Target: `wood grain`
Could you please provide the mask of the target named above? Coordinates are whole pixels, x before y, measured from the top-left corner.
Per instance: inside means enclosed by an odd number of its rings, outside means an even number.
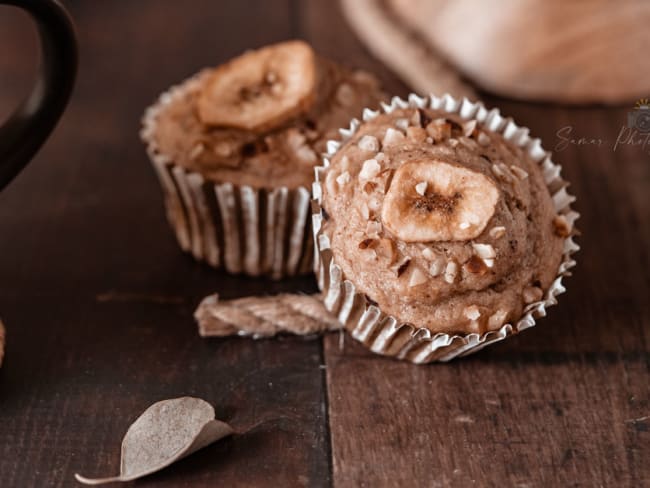
[[[647,298],[650,294],[648,262],[650,207],[646,194],[650,177],[650,155],[637,147],[612,148],[625,117],[626,109],[583,108],[577,109],[522,104],[489,99],[552,146],[559,142],[556,131],[568,125],[584,137],[608,139],[600,145],[570,145],[555,155],[578,198],[582,249],[574,276],[568,280],[568,291],[534,329],[473,356],[450,364],[415,368],[392,360],[375,358],[348,337],[342,352],[336,337],[325,338],[329,411],[333,451],[333,477],[335,486],[393,486],[415,480],[428,486],[646,486],[650,481],[650,422],[649,351],[650,318]]]
[[[118,1],[94,3],[66,2],[77,22],[81,51],[80,77],[69,110],[43,151],[0,197],[0,313],[7,328],[7,352],[0,374],[0,486],[9,488],[74,486],[73,472],[100,476],[118,472],[120,441],[130,423],[153,401],[194,394],[214,404],[218,417],[231,423],[240,433],[138,483],[144,486],[264,486],[271,480],[278,486],[328,486],[330,474],[324,404],[320,342],[298,338],[268,341],[200,339],[191,313],[202,297],[217,291],[224,297],[315,288],[311,278],[281,284],[227,276],[209,269],[180,253],[164,218],[160,189],[138,138],[140,114],[159,92],[202,66],[216,64],[251,46],[291,36],[287,2],[248,2],[249,11],[236,2],[192,1],[192,7],[174,1]],[[32,76],[35,48],[32,27],[21,15],[0,6],[1,70],[0,107],[11,108]],[[248,21],[251,28],[245,34],[240,28]]]

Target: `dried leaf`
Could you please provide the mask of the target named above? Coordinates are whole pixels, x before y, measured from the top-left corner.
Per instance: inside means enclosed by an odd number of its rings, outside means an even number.
[[[145,476],[160,470],[180,459],[234,432],[228,424],[215,419],[214,408],[202,399],[191,397],[182,397],[158,402],[149,407],[129,428],[122,442],[120,476],[93,479],[74,474],[77,481],[90,485],[97,485],[110,482],[129,481]]]

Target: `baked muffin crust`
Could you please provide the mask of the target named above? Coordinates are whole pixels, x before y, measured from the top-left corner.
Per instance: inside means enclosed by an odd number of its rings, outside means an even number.
[[[286,186],[291,189],[301,186],[310,187],[313,177],[313,169],[319,162],[327,140],[338,137],[338,129],[348,123],[351,118],[360,116],[363,107],[378,105],[384,96],[376,79],[366,72],[350,70],[333,62],[314,55],[315,93],[309,103],[301,102],[301,110],[277,124],[252,130],[223,124],[215,125],[202,120],[200,106],[206,114],[205,101],[200,105],[204,91],[210,89],[211,78],[217,70],[223,70],[226,65],[201,72],[192,83],[188,84],[183,96],[166,105],[158,114],[155,132],[152,136],[161,152],[175,162],[190,170],[199,172],[213,182],[228,182],[260,188],[271,188]],[[299,41],[291,41],[304,49],[306,45]]]
[[[497,329],[505,323],[519,318],[526,304],[540,299],[556,277],[566,236],[539,167],[526,153],[475,121],[464,122],[448,114],[430,109],[398,109],[368,121],[337,151],[324,175],[322,205],[325,217],[321,231],[329,237],[334,258],[348,279],[384,312],[404,322],[436,332],[455,334],[478,333]]]

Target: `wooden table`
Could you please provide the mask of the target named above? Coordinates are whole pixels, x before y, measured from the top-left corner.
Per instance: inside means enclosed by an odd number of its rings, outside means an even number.
[[[630,106],[571,108],[484,98],[532,129],[551,148],[560,141],[555,132],[570,124],[575,135],[604,140],[602,144],[571,144],[556,154],[579,202],[582,252],[568,291],[538,327],[474,356],[451,363],[421,367],[373,356],[348,337],[306,340],[292,337],[257,341],[242,339],[205,340],[198,337],[191,313],[202,296],[217,291],[227,297],[291,290],[315,290],[312,277],[280,283],[229,276],[204,267],[179,252],[164,219],[160,192],[137,135],[142,111],[162,90],[204,66],[215,65],[250,47],[294,37],[305,38],[326,56],[375,71],[392,92],[403,95],[408,91],[364,49],[346,25],[335,2],[309,1],[114,0],[109,2],[66,1],[77,23],[81,48],[81,71],[69,110],[41,154],[0,197],[0,314],[8,329],[7,353],[0,374],[0,486],[5,487],[74,486],[73,473],[104,476],[118,472],[120,440],[129,424],[153,401],[191,394],[208,400],[240,433],[138,483],[142,486],[398,486],[629,487],[650,486],[649,348],[650,146],[613,146]],[[27,19],[7,7],[0,9],[0,113],[6,114],[30,83],[36,51],[35,36]]]

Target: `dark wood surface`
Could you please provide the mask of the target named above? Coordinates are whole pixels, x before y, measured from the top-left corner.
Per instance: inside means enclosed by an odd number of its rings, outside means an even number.
[[[539,135],[550,149],[559,141],[555,132],[569,124],[578,136],[605,140],[600,146],[572,144],[557,153],[582,212],[579,263],[558,306],[532,330],[471,357],[448,364],[419,367],[373,356],[349,338],[334,334],[321,341],[296,338],[260,341],[240,339],[204,340],[198,337],[191,315],[200,297],[215,291],[230,297],[281,291],[316,289],[311,277],[281,283],[233,277],[207,269],[179,252],[164,219],[158,185],[137,136],[141,112],[162,90],[204,66],[217,64],[248,48],[292,37],[306,38],[324,55],[377,72],[391,92],[404,95],[408,89],[367,53],[345,24],[334,1],[93,1],[66,2],[77,22],[81,47],[80,77],[69,109],[50,141],[26,171],[0,196],[0,314],[8,329],[5,363],[0,370],[0,487],[74,486],[73,473],[106,476],[119,470],[119,442],[129,424],[152,402],[189,393],[206,399],[241,433],[136,484],[143,486],[519,486],[650,487],[650,307],[650,203],[650,147],[613,146],[629,107],[571,108],[485,98]],[[0,117],[5,116],[29,85],[36,61],[36,37],[26,17],[4,6],[0,10]]]

